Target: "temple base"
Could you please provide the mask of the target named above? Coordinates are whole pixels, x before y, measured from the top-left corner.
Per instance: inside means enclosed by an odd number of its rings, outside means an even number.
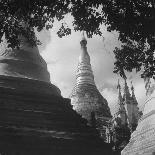
[[[42,82],[29,79],[12,78],[0,77],[0,153],[6,155],[72,155],[87,155],[85,154],[94,155],[102,155],[100,154],[111,155],[111,145],[105,143],[100,139],[96,130],[87,126],[87,121],[84,119],[73,110],[69,100],[62,97],[54,86],[50,84],[46,84]]]
[[[9,133],[6,133],[6,129],[5,129],[5,133],[1,131],[4,130],[4,129],[0,129],[0,153],[6,155],[57,155],[87,155],[85,154],[94,155],[100,155],[104,154],[107,155],[111,155],[110,149],[110,145],[103,143],[95,141],[97,140],[91,141],[87,140],[83,140],[79,138],[71,139],[62,138],[52,137],[49,135],[39,133],[35,132],[25,132],[21,134],[18,129],[18,135],[16,130],[7,129]]]

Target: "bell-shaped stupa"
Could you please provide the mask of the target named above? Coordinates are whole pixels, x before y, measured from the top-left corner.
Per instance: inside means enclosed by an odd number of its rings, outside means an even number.
[[[0,86],[3,86],[12,88],[21,89],[26,91],[35,93],[36,92],[42,92],[49,94],[60,95],[60,90],[55,86],[51,84],[49,86],[50,80],[50,76],[48,71],[47,70],[47,65],[44,59],[40,56],[38,48],[35,46],[32,47],[28,42],[26,38],[24,37],[20,37],[20,41],[21,41],[20,45],[20,49],[15,49],[7,48],[6,41],[5,41],[1,44],[0,53],[0,77],[1,81]]]
[[[92,70],[90,61],[90,57],[87,50],[87,41],[85,37],[83,36],[81,42],[80,40],[81,48],[81,53],[79,57],[78,68],[77,67],[76,78],[76,83],[74,88],[70,96],[71,100],[71,104],[73,105],[73,109],[77,111],[82,117],[88,120],[88,124],[91,125],[92,125],[92,116],[95,117],[95,121],[96,127],[100,132],[101,136],[102,136],[105,138],[104,132],[105,132],[107,122],[108,122],[111,117],[110,109],[109,109],[107,100],[102,96],[96,86],[94,79],[93,71]]]
[[[16,49],[6,49],[4,44],[6,44],[5,40],[1,46],[3,47],[0,50],[0,64],[1,62],[0,69],[0,75],[4,75],[8,76],[25,78],[47,82],[50,82],[50,78],[49,74],[47,70],[47,66],[45,61],[44,60],[40,55],[37,47],[31,47],[24,37],[22,37],[21,40],[20,50]]]

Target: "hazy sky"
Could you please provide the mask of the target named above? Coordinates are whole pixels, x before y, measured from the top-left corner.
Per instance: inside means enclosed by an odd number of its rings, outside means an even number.
[[[51,82],[59,87],[62,93],[62,96],[67,97],[70,95],[76,81],[75,76],[76,71],[78,63],[78,58],[81,52],[80,45],[80,41],[83,35],[79,32],[72,32],[72,35],[61,38],[57,37],[56,33],[59,25],[56,24],[51,31],[44,31],[39,34],[39,39],[44,43],[40,48],[40,52],[43,57],[46,61],[48,65],[48,69],[50,73],[51,77]],[[120,46],[117,37],[117,33],[111,33],[107,32],[105,27],[102,28],[103,34],[104,37],[95,36],[91,39],[87,39],[87,48],[91,59],[91,63],[94,74],[96,84],[98,88],[102,95],[106,98],[108,102],[112,112],[113,112],[113,108],[117,102],[118,95],[116,87],[117,87],[117,83],[119,76],[113,73],[114,62],[114,58],[113,51],[115,46]],[[135,92],[140,108],[141,108],[145,101],[145,91],[144,84],[143,80],[139,78],[139,76],[134,73],[128,74],[128,86],[131,87],[130,81],[132,80],[135,88]],[[125,82],[122,80],[120,82],[123,88]]]

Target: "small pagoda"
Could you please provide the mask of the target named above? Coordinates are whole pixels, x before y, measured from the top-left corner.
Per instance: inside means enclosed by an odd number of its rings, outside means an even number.
[[[132,84],[131,89],[132,95],[130,92],[127,83],[126,78],[125,81],[123,95],[122,95],[121,91],[121,87],[118,80],[117,90],[118,88],[118,100],[114,109],[114,115],[111,121],[112,129],[111,127],[112,133],[112,140],[114,143],[114,148],[116,151],[120,151],[126,146],[129,141],[131,133],[136,129],[138,122],[139,119],[141,115],[140,114],[141,112],[139,111],[138,104],[134,91],[134,88]]]

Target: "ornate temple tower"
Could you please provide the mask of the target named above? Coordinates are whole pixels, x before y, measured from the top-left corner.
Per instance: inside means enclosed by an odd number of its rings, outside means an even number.
[[[132,122],[133,132],[135,130],[138,124],[138,120],[140,119],[141,115],[139,109],[137,100],[134,92],[134,88],[133,85],[131,86],[132,96],[131,94],[132,101],[131,101],[133,105],[133,113]],[[131,83],[132,85],[132,82]]]
[[[139,112],[138,103],[135,96],[134,91],[134,89],[133,84],[131,88],[132,94],[131,96],[127,83],[125,78],[124,94],[123,98],[124,102],[123,103],[125,107],[127,115],[128,124],[131,130],[131,132],[134,131],[138,123],[139,115],[138,116]]]
[[[88,124],[94,126],[95,124],[96,128],[100,131],[101,136],[104,135],[106,126],[106,123],[111,117],[110,109],[109,109],[107,101],[100,93],[96,86],[95,82],[94,81],[94,77],[91,66],[90,61],[90,57],[87,51],[87,41],[84,35],[80,43],[81,45],[81,53],[79,57],[79,61],[77,70],[76,75],[76,84],[70,96],[71,100],[71,104],[73,105],[73,109],[77,111],[82,117],[88,120]]]
[[[115,107],[114,110],[115,110],[114,114],[113,121],[115,121],[115,119],[121,122],[119,123],[122,125],[128,124],[127,123],[127,116],[125,107],[123,102],[123,98],[121,92],[121,87],[119,83],[119,80],[118,82],[118,87],[117,85],[118,93],[118,102],[117,102]]]
[[[134,89],[133,84],[131,88],[132,94],[131,96],[127,82],[125,79],[124,91],[123,92],[123,98],[121,92],[121,87],[119,83],[118,84],[117,89],[118,87],[118,101],[115,107],[115,112],[113,117],[111,121],[112,129],[111,127],[112,133],[112,141],[114,142],[115,150],[122,150],[126,145],[129,141],[131,133],[134,131],[138,123],[139,115],[138,117],[139,111],[139,110],[137,106],[138,104],[134,93]]]
[[[15,155],[19,154],[22,155],[39,155],[43,154],[48,155],[52,154],[57,155],[87,154],[95,155],[108,154],[110,147],[101,140],[97,131],[87,125],[87,121],[74,111],[70,103],[70,99],[63,98],[60,91],[57,87],[50,83],[49,73],[48,72],[46,63],[40,55],[37,47],[32,47],[26,38],[21,37],[21,44],[19,49],[5,49],[0,51],[0,154]]]

